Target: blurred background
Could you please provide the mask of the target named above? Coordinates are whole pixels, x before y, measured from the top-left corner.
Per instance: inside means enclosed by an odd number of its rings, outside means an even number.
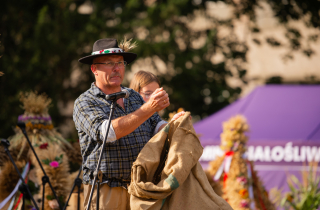
[[[65,138],[78,138],[72,119],[73,102],[83,92],[89,88],[94,79],[89,66],[78,63],[79,58],[91,53],[94,41],[101,38],[112,37],[122,40],[125,36],[138,42],[138,46],[133,52],[138,54],[138,59],[131,65],[127,66],[124,86],[128,85],[134,73],[139,70],[151,71],[159,76],[164,87],[169,94],[171,104],[162,117],[167,118],[169,113],[181,107],[192,112],[194,122],[201,120],[250,92],[256,87],[267,83],[280,84],[320,84],[319,29],[320,22],[319,11],[320,1],[311,0],[229,0],[225,1],[183,0],[146,0],[112,1],[51,0],[46,1],[34,0],[19,1],[15,0],[2,0],[0,9],[1,19],[0,30],[1,36],[0,57],[0,69],[4,74],[0,79],[0,121],[1,127],[0,136],[5,138],[14,134],[13,130],[18,116],[23,113],[19,100],[19,92],[34,90],[46,94],[54,100],[49,110],[54,123]]]
[[[139,45],[131,52],[138,53],[138,59],[127,67],[123,85],[128,86],[135,72],[141,70],[150,71],[159,77],[163,86],[170,96],[170,105],[161,116],[166,119],[180,108],[191,112],[196,130],[204,147],[204,153],[200,160],[204,168],[220,154],[224,154],[220,149],[220,135],[222,131],[222,123],[235,114],[243,114],[248,120],[251,135],[248,142],[248,159],[257,162],[256,167],[268,192],[273,187],[283,187],[287,191],[286,180],[289,173],[308,172],[305,166],[313,161],[320,162],[320,125],[319,96],[320,68],[320,0],[234,0],[216,1],[194,0],[107,0],[46,0],[2,0],[0,5],[0,126],[0,138],[7,138],[13,135],[18,117],[24,113],[19,100],[21,92],[34,91],[47,94],[53,101],[49,111],[54,127],[68,140],[74,141],[78,139],[72,118],[74,100],[89,88],[94,79],[89,66],[78,62],[79,58],[91,54],[93,42],[100,38],[132,39]],[[320,204],[318,189],[320,180],[318,175],[317,181],[310,179],[304,186],[308,189],[313,185]],[[267,84],[276,84],[280,86],[264,86]],[[286,200],[292,199],[293,192]],[[283,197],[280,192],[278,201]],[[318,168],[312,172],[319,172]]]

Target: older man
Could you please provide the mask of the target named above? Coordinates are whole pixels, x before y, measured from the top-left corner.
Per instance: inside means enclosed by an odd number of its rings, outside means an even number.
[[[95,171],[102,146],[103,139],[105,138],[111,102],[105,99],[106,95],[121,91],[123,89],[127,89],[130,93],[129,98],[117,100],[107,139],[106,149],[103,152],[100,168],[103,174],[102,183],[100,190],[100,209],[129,209],[129,195],[127,191],[127,187],[130,182],[131,168],[139,153],[149,139],[166,125],[165,121],[161,120],[157,112],[164,109],[170,105],[168,94],[161,88],[157,89],[151,96],[148,102],[144,103],[142,97],[136,92],[131,89],[121,86],[125,72],[125,66],[130,63],[136,58],[136,54],[127,52],[120,48],[115,39],[102,39],[94,42],[92,55],[79,59],[79,62],[91,65],[91,70],[95,77],[95,82],[92,83],[91,88],[79,96],[74,105],[73,119],[78,132],[83,160],[82,166],[83,170],[83,175],[85,206],[87,208],[90,191],[94,180],[90,179],[90,174]],[[91,204],[90,209],[95,209],[96,192],[95,192]],[[173,117],[173,120],[182,115],[181,113]]]

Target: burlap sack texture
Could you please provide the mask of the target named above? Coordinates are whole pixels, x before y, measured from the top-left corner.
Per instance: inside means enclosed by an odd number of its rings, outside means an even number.
[[[189,111],[184,116],[175,121],[171,122],[148,142],[142,150],[133,165],[131,175],[131,183],[128,189],[129,194],[131,194],[130,201],[131,210],[140,209],[156,210],[160,209],[164,210],[169,209],[182,209],[186,210],[191,209],[214,209],[230,210],[232,209],[229,204],[214,192],[207,179],[206,175],[198,161],[203,151],[203,149],[192,125]],[[151,181],[159,164],[162,149],[167,135],[171,142],[166,163],[161,175],[161,181],[156,185]]]

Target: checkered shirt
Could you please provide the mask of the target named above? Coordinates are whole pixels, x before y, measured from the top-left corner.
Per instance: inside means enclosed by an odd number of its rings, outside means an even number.
[[[111,101],[105,99],[105,95],[93,82],[91,88],[79,96],[75,101],[73,113],[73,118],[79,137],[79,139],[83,161],[82,166],[84,172],[83,175],[83,184],[93,184],[93,180],[90,177],[91,172],[95,172],[101,150],[103,141],[103,136],[101,126],[104,121],[109,119]],[[130,134],[119,139],[113,142],[107,142],[102,157],[100,168],[103,174],[103,178],[102,183],[107,183],[111,187],[127,187],[131,179],[131,168],[133,163],[144,146],[152,137],[155,129],[157,125],[161,120],[160,116],[156,113],[146,121]],[[130,88],[126,88],[130,93],[129,98],[124,99],[125,110],[116,103],[112,119],[127,115],[139,109],[144,102],[142,97],[136,92]]]

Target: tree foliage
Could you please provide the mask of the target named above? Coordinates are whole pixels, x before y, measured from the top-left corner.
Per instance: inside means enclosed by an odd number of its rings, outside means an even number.
[[[0,34],[1,32],[0,61],[1,70],[6,74],[0,78],[0,97],[1,101],[0,120],[1,125],[0,136],[7,137],[13,133],[12,128],[16,123],[17,117],[24,111],[20,108],[19,95],[20,91],[36,90],[40,93],[45,92],[54,102],[49,112],[57,126],[72,118],[72,114],[63,111],[70,101],[72,102],[83,92],[90,87],[93,78],[88,66],[80,64],[76,61],[81,57],[90,54],[94,41],[101,38],[112,37],[122,40],[124,36],[137,40],[139,47],[133,51],[138,54],[138,58],[147,58],[157,71],[162,83],[170,94],[170,101],[172,105],[167,109],[166,114],[180,107],[192,112],[196,119],[215,112],[237,98],[241,91],[240,87],[228,87],[226,78],[237,78],[241,83],[245,83],[245,67],[247,47],[245,42],[239,41],[234,32],[232,19],[226,20],[220,20],[205,13],[207,1],[195,0],[165,0],[161,1],[149,0],[142,1],[134,0],[110,0],[106,1],[100,0],[91,1],[51,0],[44,1],[36,0],[27,0],[23,1],[11,0],[3,0],[0,7],[1,17]],[[285,23],[290,19],[298,19],[308,15],[306,22],[311,27],[319,27],[319,1],[267,0],[281,23]],[[238,18],[243,14],[248,15],[254,24],[255,18],[254,8],[259,7],[259,0],[228,0],[224,2],[235,8],[232,18]],[[288,31],[288,37],[292,42],[292,48],[299,50],[299,31],[290,27]],[[79,10],[85,5],[94,6],[91,14],[80,14]],[[196,20],[199,16],[208,22],[207,26],[200,26]],[[223,59],[217,62],[212,62],[213,55],[221,54]],[[218,36],[222,29],[227,31],[227,36]],[[160,70],[159,64],[164,65],[166,72]],[[253,33],[258,32],[259,28],[252,26]],[[131,66],[127,66],[127,71],[131,72]],[[278,43],[270,38],[269,42]]]

